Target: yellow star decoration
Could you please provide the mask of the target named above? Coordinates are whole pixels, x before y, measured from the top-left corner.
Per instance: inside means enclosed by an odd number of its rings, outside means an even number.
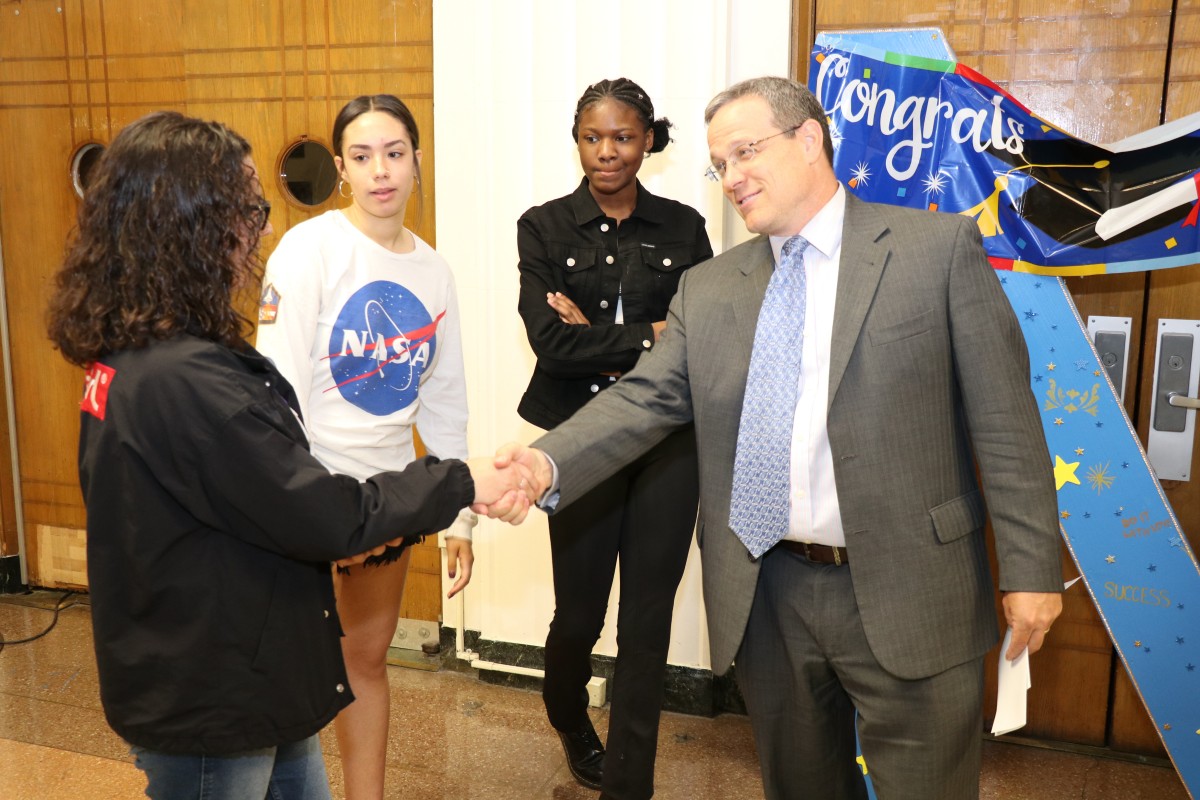
[[[1065,424],[1063,419],[1061,418],[1055,418],[1054,423],[1056,425],[1061,425]]]
[[[1052,362],[1046,365],[1046,367],[1048,371],[1053,371],[1056,369],[1056,365]]]
[[[1054,474],[1056,482],[1056,490],[1061,490],[1066,483],[1073,483],[1080,486],[1080,481],[1075,474],[1080,462],[1067,463],[1059,455],[1055,456],[1056,462],[1054,468]],[[1058,419],[1055,424],[1059,424]]]
[[[1098,377],[1102,374],[1100,370],[1095,370],[1093,373],[1094,376]]]
[[[1140,640],[1135,640],[1134,645],[1134,647],[1139,647],[1139,649],[1142,645],[1142,644]]]
[[[1110,555],[1106,557],[1106,562],[1110,564],[1112,564],[1116,562],[1116,560],[1115,556],[1111,555]]]
[[[1170,731],[1172,728],[1171,724],[1168,723],[1163,726],[1164,731]]]
[[[1063,510],[1065,511],[1060,512],[1060,517],[1065,520],[1066,519],[1070,518],[1071,514],[1067,511]]]
[[[1075,451],[1074,451],[1076,455],[1083,455],[1085,452],[1084,448],[1080,447],[1082,448],[1076,448]]]

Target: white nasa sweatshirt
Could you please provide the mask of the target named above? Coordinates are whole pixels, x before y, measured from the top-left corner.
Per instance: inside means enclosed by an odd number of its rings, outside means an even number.
[[[415,251],[400,255],[380,246],[356,228],[339,210],[300,223],[287,231],[268,260],[260,304],[256,349],[272,360],[297,393],[313,453],[330,471],[365,479],[379,472],[402,469],[415,458],[413,426],[417,426],[428,453],[441,458],[467,459],[467,407],[460,327],[454,278],[446,261],[414,233]],[[446,535],[469,539],[475,516],[467,508]]]

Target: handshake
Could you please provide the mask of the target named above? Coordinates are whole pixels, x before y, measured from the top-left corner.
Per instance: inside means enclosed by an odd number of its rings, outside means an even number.
[[[531,505],[535,504],[551,486],[553,476],[549,458],[540,451],[515,442],[500,447],[493,458],[472,458],[466,462],[475,484],[475,499],[471,506],[473,512],[516,525],[524,520]]]
[[[475,486],[475,496],[470,508],[476,513],[516,525],[524,520],[530,508],[550,487],[554,475],[549,460],[541,451],[514,442],[502,446],[493,457],[473,458],[466,461]],[[339,567],[350,567],[364,562],[368,557],[383,553],[387,547],[400,545],[404,537],[399,537],[370,550],[335,561]]]

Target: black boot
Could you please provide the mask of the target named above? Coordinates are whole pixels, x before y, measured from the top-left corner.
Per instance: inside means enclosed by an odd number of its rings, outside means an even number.
[[[565,752],[567,763],[571,773],[580,784],[597,791],[601,788],[602,770],[605,750],[590,720],[586,719],[583,725],[578,731],[570,733],[558,731]]]

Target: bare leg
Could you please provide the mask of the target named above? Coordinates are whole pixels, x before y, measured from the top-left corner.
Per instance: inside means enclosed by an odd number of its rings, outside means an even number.
[[[386,670],[386,653],[396,627],[411,551],[410,547],[397,562],[375,566],[354,566],[347,575],[336,575],[337,605],[345,636],[341,642],[351,688],[357,699],[336,717],[334,725],[342,761],[346,800],[382,800],[383,795],[389,712],[389,687]]]

